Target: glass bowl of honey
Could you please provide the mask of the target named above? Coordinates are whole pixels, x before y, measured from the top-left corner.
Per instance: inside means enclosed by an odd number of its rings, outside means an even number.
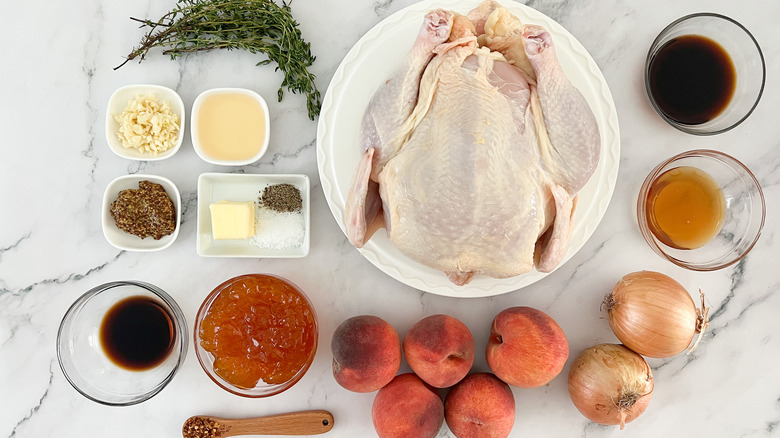
[[[315,356],[318,340],[318,326],[315,312],[307,296],[293,283],[281,277],[268,274],[246,274],[229,279],[218,286],[206,297],[197,314],[194,333],[195,351],[201,366],[211,380],[226,391],[241,396],[253,398],[266,397],[278,394],[290,388],[302,378],[309,368]]]
[[[682,17],[664,28],[652,44],[646,59],[644,79],[648,97],[656,112],[672,126],[684,132],[697,135],[712,135],[727,131],[738,125],[750,115],[757,105],[763,92],[766,76],[765,60],[758,42],[744,26],[729,17],[712,13],[697,13]]]
[[[645,240],[655,252],[681,267],[697,271],[713,271],[732,265],[741,259],[751,250],[758,240],[764,224],[766,211],[764,196],[759,183],[750,170],[738,160],[724,153],[712,150],[691,150],[677,155],[661,163],[647,176],[640,190],[637,202],[637,217],[640,230]]]
[[[72,386],[85,397],[102,404],[113,406],[128,406],[145,401],[157,394],[171,381],[183,363],[187,352],[187,323],[180,308],[170,295],[154,285],[137,281],[117,281],[100,285],[90,290],[77,299],[67,311],[60,325],[57,340],[57,356],[63,373]]]

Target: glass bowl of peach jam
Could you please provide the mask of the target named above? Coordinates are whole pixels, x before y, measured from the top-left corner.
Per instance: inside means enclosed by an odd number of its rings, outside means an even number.
[[[248,274],[232,278],[219,285],[206,297],[197,314],[194,333],[195,351],[200,364],[208,376],[219,386],[236,395],[255,398],[271,396],[287,390],[300,380],[310,367],[317,349],[318,327],[315,312],[308,298],[301,289],[286,279],[271,274]]]
[[[754,247],[761,233],[765,220],[766,209],[763,193],[759,183],[750,170],[738,160],[724,153],[712,150],[691,150],[677,155],[659,164],[646,178],[640,190],[637,202],[637,217],[640,230],[645,240],[656,253],[681,267],[697,271],[711,271],[721,269],[738,262]]]

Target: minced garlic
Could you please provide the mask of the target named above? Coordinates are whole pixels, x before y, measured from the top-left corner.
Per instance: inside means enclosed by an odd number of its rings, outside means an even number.
[[[142,153],[149,153],[156,155],[171,148],[176,144],[180,127],[179,116],[171,108],[168,102],[159,100],[152,94],[136,96],[130,101],[122,113],[114,116],[115,120],[119,123],[119,129],[117,135],[124,148],[136,148]]]

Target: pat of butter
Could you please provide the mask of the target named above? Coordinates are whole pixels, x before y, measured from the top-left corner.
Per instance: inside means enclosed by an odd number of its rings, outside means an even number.
[[[213,239],[217,240],[230,239],[246,239],[255,235],[255,203],[251,201],[242,202],[224,201],[213,203],[209,206],[211,214]]]

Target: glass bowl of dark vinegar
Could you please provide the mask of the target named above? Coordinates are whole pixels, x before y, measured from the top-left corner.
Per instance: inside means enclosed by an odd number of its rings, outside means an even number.
[[[747,255],[757,242],[764,224],[766,211],[763,192],[754,175],[738,160],[726,154],[712,150],[691,150],[677,155],[657,165],[642,184],[637,202],[637,217],[640,230],[645,240],[656,253],[681,267],[697,271],[713,271],[732,265]]]
[[[85,397],[102,404],[113,406],[128,406],[145,401],[161,391],[172,379],[185,360],[187,349],[187,324],[181,309],[167,293],[152,284],[135,281],[118,281],[100,285],[83,294],[67,311],[60,325],[57,341],[57,355],[63,373],[72,386]]]
[[[763,92],[766,74],[765,61],[758,42],[744,26],[726,16],[710,13],[699,13],[683,17],[668,25],[653,42],[647,56],[644,77],[647,94],[652,105],[658,114],[672,126],[684,132],[697,135],[711,135],[728,131],[743,122],[757,106]]]

